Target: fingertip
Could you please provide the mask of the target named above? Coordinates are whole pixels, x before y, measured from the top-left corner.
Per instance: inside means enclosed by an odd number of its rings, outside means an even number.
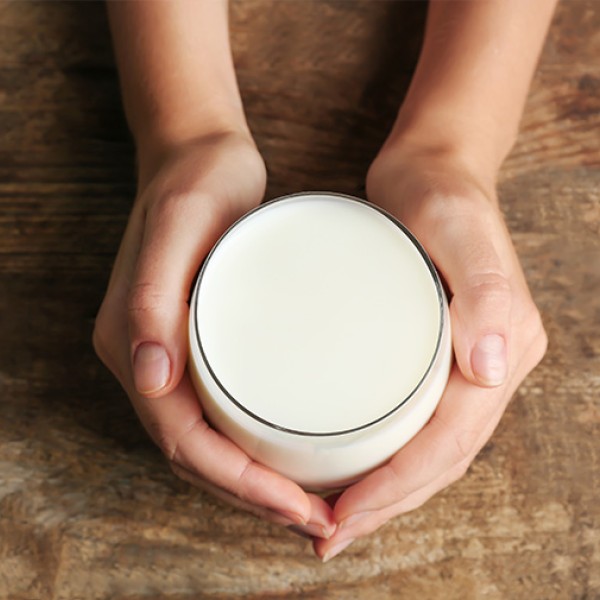
[[[249,467],[245,469],[244,486],[236,491],[255,504],[265,506],[287,518],[296,525],[306,525],[311,521],[312,507],[311,500],[301,487],[294,482],[274,471],[258,463],[252,461]]]
[[[144,342],[137,346],[133,354],[133,374],[135,386],[139,394],[146,397],[159,397],[169,391],[168,387],[172,373],[172,365],[168,354],[166,350],[162,345],[152,342]]]
[[[349,546],[356,540],[351,538],[343,541],[335,545],[325,552],[321,558],[322,562],[325,563],[329,561],[339,554]]]
[[[324,563],[329,561],[340,553],[352,543],[355,541],[356,537],[346,537],[340,538],[337,534],[329,539],[317,538],[313,539],[313,549],[317,557]]]
[[[386,479],[385,475],[382,471],[384,467],[380,467],[346,489],[337,500],[333,508],[333,514],[334,518],[337,523],[337,531],[348,525],[348,521],[356,514],[368,514],[381,508],[378,504],[374,503],[373,492],[386,485]]]
[[[507,330],[496,318],[496,326],[492,323],[481,322],[476,316],[476,310],[467,310],[463,304],[454,303],[451,307],[453,347],[456,363],[461,374],[466,381],[477,386],[486,388],[497,387],[504,383],[508,375],[508,348],[505,336],[502,332]]]
[[[503,384],[506,380],[508,371],[507,350],[506,340],[503,335],[495,334],[486,334],[479,339],[475,344],[471,353],[471,366],[476,382],[480,385],[486,387],[497,387]]]
[[[311,506],[310,524],[314,524],[319,527],[322,533],[318,536],[327,539],[333,536],[337,528],[337,523],[332,509],[326,501],[326,500],[315,494],[308,494],[308,496]]]
[[[313,538],[312,542],[313,550],[316,556],[321,560],[326,551],[328,540],[323,538]]]

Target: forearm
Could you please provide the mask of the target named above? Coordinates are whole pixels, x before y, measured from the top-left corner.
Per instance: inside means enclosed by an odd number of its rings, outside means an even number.
[[[498,169],[513,145],[530,83],[554,8],[557,0],[466,0],[455,2],[432,0],[430,4],[424,44],[413,81],[387,144],[430,144],[433,151],[451,152],[474,164],[474,168],[485,169],[492,173]]]
[[[229,42],[226,0],[198,1],[194,0],[144,1],[127,0],[119,1],[108,1],[109,14],[127,118],[138,147],[170,147],[211,132],[246,127],[241,100],[235,77]]]

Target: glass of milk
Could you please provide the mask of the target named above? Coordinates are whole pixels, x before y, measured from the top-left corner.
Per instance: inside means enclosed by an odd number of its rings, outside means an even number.
[[[302,193],[267,202],[240,219],[223,235],[206,258],[195,283],[190,304],[189,338],[190,344],[189,371],[208,421],[257,461],[294,480],[307,489],[322,490],[348,485],[386,461],[424,426],[434,412],[446,385],[452,360],[451,335],[447,301],[437,271],[419,243],[400,222],[376,206],[353,197],[328,193]]]

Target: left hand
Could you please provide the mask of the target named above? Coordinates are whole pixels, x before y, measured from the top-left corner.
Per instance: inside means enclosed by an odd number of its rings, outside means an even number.
[[[539,313],[533,302],[514,248],[497,203],[494,188],[494,175],[485,178],[473,172],[457,155],[414,148],[384,148],[370,170],[367,180],[368,198],[400,219],[419,239],[433,260],[449,288],[450,310],[455,360],[447,387],[434,415],[426,426],[386,464],[346,490],[336,501],[333,512],[339,527],[330,539],[314,540],[315,552],[326,561],[332,558],[356,538],[367,535],[395,516],[416,509],[438,492],[462,477],[477,454],[490,437],[518,386],[544,356],[547,340]]]

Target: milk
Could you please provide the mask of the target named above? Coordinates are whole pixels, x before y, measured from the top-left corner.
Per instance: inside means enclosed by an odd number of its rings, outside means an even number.
[[[447,379],[451,358],[447,305],[436,272],[427,257],[411,236],[390,216],[362,201],[339,195],[315,193],[291,196],[264,205],[235,224],[213,248],[197,279],[190,310],[190,372],[209,421],[256,459],[310,488],[322,488],[349,482],[385,461],[423,426],[437,405]]]

